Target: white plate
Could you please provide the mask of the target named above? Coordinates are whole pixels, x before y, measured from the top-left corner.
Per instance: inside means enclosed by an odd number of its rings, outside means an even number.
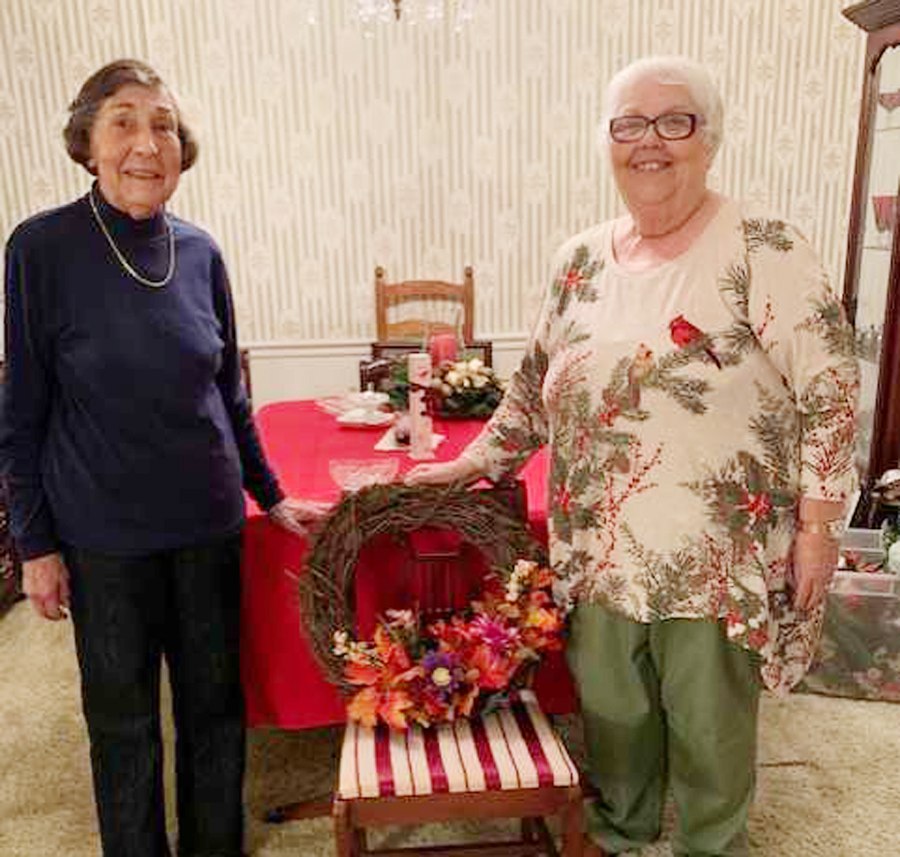
[[[346,394],[345,399],[348,403],[350,407],[362,408],[370,410],[375,410],[380,407],[387,405],[390,399],[389,394],[370,390],[363,392],[355,392]]]
[[[391,423],[395,415],[389,412],[373,411],[365,411],[361,409],[353,409],[338,416],[336,420],[339,424],[345,427],[360,428],[380,428]]]

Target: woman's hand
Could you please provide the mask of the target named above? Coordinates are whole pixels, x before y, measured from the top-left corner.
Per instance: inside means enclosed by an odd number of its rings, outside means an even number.
[[[406,485],[447,484],[456,482],[467,483],[475,481],[483,475],[476,464],[466,457],[459,457],[451,461],[445,462],[420,464],[411,469],[406,475],[404,481]]]
[[[801,528],[796,534],[793,548],[792,567],[794,587],[794,604],[797,609],[809,610],[819,605],[824,599],[838,564],[839,554],[839,542],[824,532],[804,532]]]
[[[331,510],[330,504],[318,501],[304,500],[299,498],[287,497],[267,511],[268,517],[272,522],[297,535],[307,536],[312,526],[321,521]]]
[[[23,591],[28,597],[34,610],[43,617],[50,620],[59,620],[68,617],[70,600],[69,575],[61,554],[56,552],[22,562],[23,582]]]

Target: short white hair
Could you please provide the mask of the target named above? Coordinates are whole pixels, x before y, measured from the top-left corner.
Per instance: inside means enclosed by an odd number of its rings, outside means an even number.
[[[598,140],[602,148],[607,149],[610,142],[609,127],[610,120],[619,114],[625,94],[636,83],[650,79],[661,85],[680,85],[686,88],[692,105],[703,118],[703,123],[700,129],[710,160],[715,156],[722,141],[724,111],[722,97],[710,74],[702,65],[687,57],[670,55],[644,57],[633,62],[615,74],[608,84],[605,92],[603,112],[598,130]]]

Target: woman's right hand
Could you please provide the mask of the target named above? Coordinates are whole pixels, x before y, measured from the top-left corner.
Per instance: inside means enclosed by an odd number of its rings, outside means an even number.
[[[465,483],[474,482],[483,475],[477,466],[469,459],[461,456],[449,462],[424,463],[415,466],[406,474],[404,480],[405,484],[410,485]]]
[[[68,617],[70,600],[69,575],[61,554],[56,552],[22,562],[23,582],[23,591],[28,597],[34,610],[45,619],[58,620]]]

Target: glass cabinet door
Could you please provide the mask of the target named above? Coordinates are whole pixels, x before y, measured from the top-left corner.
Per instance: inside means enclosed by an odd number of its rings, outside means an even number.
[[[900,46],[885,49],[875,71],[874,82],[877,95],[872,125],[867,199],[856,203],[865,206],[865,221],[860,259],[855,323],[862,378],[860,405],[861,434],[858,459],[864,481],[868,470],[882,354],[882,343],[891,277],[892,253],[897,226],[898,204],[898,185],[900,181]]]

